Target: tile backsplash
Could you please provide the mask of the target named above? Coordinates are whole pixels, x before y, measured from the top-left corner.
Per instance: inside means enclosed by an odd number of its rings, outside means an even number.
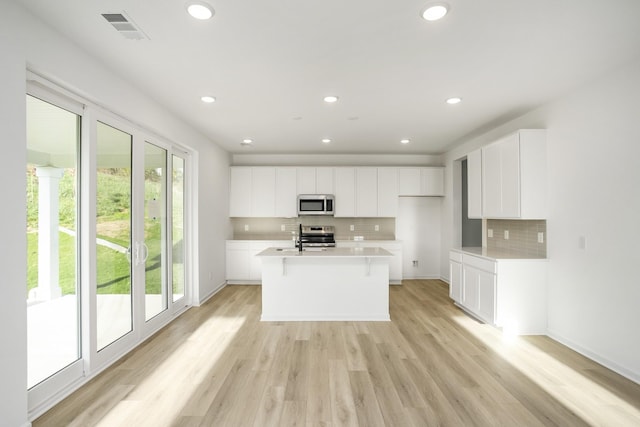
[[[335,227],[335,240],[353,240],[353,236],[363,236],[365,240],[395,240],[395,218],[338,218],[326,216],[306,216],[295,218],[231,218],[233,230],[233,239],[238,240],[291,240],[292,233],[297,233],[299,224],[306,225],[330,225]]]
[[[527,256],[546,258],[546,243],[547,239],[546,224],[546,220],[487,220],[486,225],[486,235],[487,249],[492,250],[505,250]],[[538,243],[538,233],[542,233],[543,243]],[[505,239],[505,231],[508,232],[508,239]]]

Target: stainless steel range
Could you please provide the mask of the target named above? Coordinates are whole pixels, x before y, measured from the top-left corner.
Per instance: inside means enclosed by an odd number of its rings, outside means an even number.
[[[336,245],[334,235],[334,226],[323,226],[319,225],[305,226],[300,225],[299,236],[299,241],[301,244],[302,248],[307,247],[335,247]]]

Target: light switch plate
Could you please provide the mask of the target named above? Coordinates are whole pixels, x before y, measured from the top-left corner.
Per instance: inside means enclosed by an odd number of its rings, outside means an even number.
[[[379,231],[379,225],[377,224],[375,225],[374,226],[374,231]]]
[[[350,231],[354,231],[354,225],[350,225]]]
[[[487,235],[489,238],[493,238],[493,229],[488,229],[487,231]]]
[[[249,231],[249,226],[250,225],[246,224],[244,226],[244,231]]]
[[[281,231],[285,231],[285,224],[281,224]]]
[[[505,240],[509,240],[509,230],[504,230],[504,238]]]
[[[537,239],[538,243],[544,243],[544,233],[542,232],[538,232],[537,235]]]

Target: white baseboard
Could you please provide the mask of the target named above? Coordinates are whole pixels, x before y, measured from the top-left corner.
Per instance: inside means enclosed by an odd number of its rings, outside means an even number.
[[[194,305],[196,306],[200,306],[206,302],[215,295],[227,285],[226,281],[221,283],[213,290],[207,295]]]
[[[261,285],[261,280],[227,280],[226,283],[228,285]]]
[[[626,378],[640,385],[640,373],[634,372],[619,365],[580,345],[572,341],[553,331],[548,330],[547,335],[551,338],[590,359],[617,373]]]

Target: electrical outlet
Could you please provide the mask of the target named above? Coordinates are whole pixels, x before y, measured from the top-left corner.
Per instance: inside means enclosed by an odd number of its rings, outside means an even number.
[[[354,225],[350,225],[350,231],[354,231],[355,228]]]
[[[538,232],[537,235],[537,239],[538,243],[544,243],[544,233],[542,232]]]
[[[377,224],[375,225],[374,226],[374,231],[379,231],[379,225]]]
[[[493,229],[488,229],[487,232],[487,237],[492,238],[493,238]]]
[[[281,224],[281,228],[280,226],[281,231],[285,231],[285,224]]]
[[[504,238],[505,240],[509,240],[509,230],[504,230]]]
[[[249,231],[249,226],[250,225],[246,224],[244,226],[244,231]]]

